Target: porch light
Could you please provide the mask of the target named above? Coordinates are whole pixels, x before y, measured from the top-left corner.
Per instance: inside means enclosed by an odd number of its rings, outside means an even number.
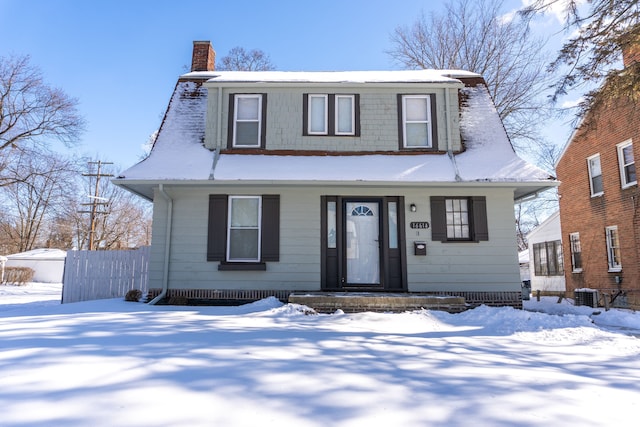
[[[410,211],[412,212],[416,212],[417,210],[416,204],[415,203],[411,203],[410,206]]]

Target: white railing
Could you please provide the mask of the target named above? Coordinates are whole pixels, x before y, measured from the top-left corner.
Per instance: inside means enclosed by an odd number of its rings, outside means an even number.
[[[149,247],[142,247],[134,250],[100,251],[68,251],[66,256],[63,283],[62,302],[67,303],[100,299],[124,297],[126,292],[132,289],[139,289],[145,294],[147,290]]]

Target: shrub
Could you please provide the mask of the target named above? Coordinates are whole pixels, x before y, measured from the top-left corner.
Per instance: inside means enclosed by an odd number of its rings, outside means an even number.
[[[28,282],[32,281],[35,272],[32,268],[24,267],[5,267],[4,271],[4,275],[3,284],[24,285]]]
[[[142,291],[141,291],[137,289],[131,289],[126,293],[125,297],[125,301],[134,302],[139,302],[139,301],[142,296]]]

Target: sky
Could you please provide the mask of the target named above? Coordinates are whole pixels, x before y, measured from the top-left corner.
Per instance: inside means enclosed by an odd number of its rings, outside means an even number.
[[[138,162],[143,155],[142,146],[159,126],[178,76],[189,71],[193,40],[210,40],[220,59],[236,46],[265,51],[278,70],[295,71],[390,70],[400,68],[387,52],[392,48],[390,38],[396,27],[412,25],[420,15],[442,10],[445,1],[401,0],[392,3],[380,0],[327,0],[320,2],[293,0],[239,0],[235,1],[201,0],[90,0],[0,0],[0,56],[30,55],[32,64],[40,68],[48,84],[61,89],[79,101],[79,111],[87,123],[86,131],[72,152],[115,164],[118,170],[127,168]],[[520,0],[505,0],[505,14],[521,5]],[[543,25],[539,30],[548,31]]]
[[[482,306],[459,314],[424,310],[401,313],[314,314],[307,307],[281,303],[273,297],[240,307],[157,306],[125,301],[121,298],[60,304],[61,284],[30,283],[23,286],[0,285],[0,424],[4,427],[93,426],[259,426],[344,427],[376,425],[452,427],[463,426],[636,426],[640,391],[640,312],[574,307],[567,299],[558,305],[555,298],[524,301],[525,310]]]

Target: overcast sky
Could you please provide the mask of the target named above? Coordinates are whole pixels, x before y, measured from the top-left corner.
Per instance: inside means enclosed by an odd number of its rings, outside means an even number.
[[[62,88],[70,96],[78,98],[80,112],[88,122],[87,130],[75,151],[126,168],[136,163],[143,154],[141,147],[158,127],[178,76],[189,70],[193,40],[210,40],[220,58],[234,46],[266,51],[277,69],[291,71],[356,70],[386,70],[399,68],[387,53],[391,46],[390,37],[396,27],[412,25],[420,15],[439,11],[446,0],[400,0],[393,2],[378,0],[325,0],[318,2],[295,0],[180,0],[56,0],[0,0],[0,56],[30,55],[32,64],[40,68],[49,84]],[[505,13],[518,7],[521,0],[505,0]]]

